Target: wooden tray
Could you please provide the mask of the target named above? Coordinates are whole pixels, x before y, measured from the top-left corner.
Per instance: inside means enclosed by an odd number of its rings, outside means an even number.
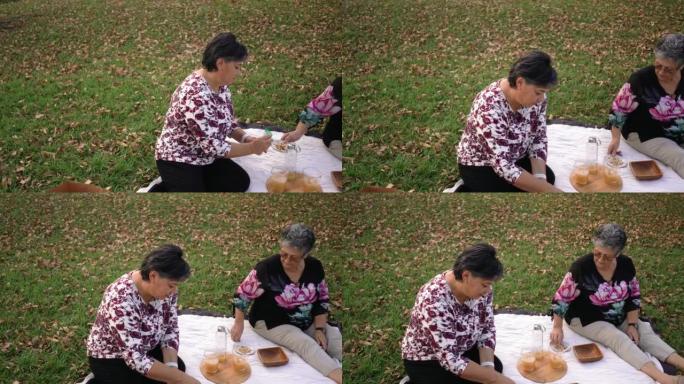
[[[288,172],[286,176],[286,180],[283,184],[282,180],[278,180],[279,175],[271,175],[266,182],[266,187],[267,191],[272,193],[287,192],[323,192],[319,182],[301,172]]]
[[[599,170],[595,175],[589,175],[588,178],[589,182],[583,186],[576,183],[576,169],[573,169],[570,175],[570,181],[572,186],[579,192],[620,192],[623,185],[621,178],[618,185],[611,185],[606,183],[603,176],[604,171],[609,168],[607,166],[598,164]]]
[[[225,353],[226,358],[225,362],[220,362],[218,372],[212,374],[207,372],[206,359],[202,360],[200,364],[200,371],[205,378],[210,381],[217,384],[239,384],[248,380],[251,375],[251,368],[248,362],[244,358],[230,353]]]
[[[264,366],[268,367],[272,367],[284,365],[288,363],[289,361],[288,357],[280,347],[272,347],[270,348],[263,348],[257,350],[257,354],[260,360]]]
[[[558,354],[548,351],[544,351],[541,360],[537,359],[534,370],[528,372],[523,369],[522,359],[529,356],[533,356],[538,352],[531,352],[522,355],[517,364],[517,369],[522,376],[537,383],[546,383],[555,381],[560,379],[567,374],[567,362]],[[560,358],[563,364],[562,368],[555,369],[550,363],[552,356],[556,356]]]
[[[573,346],[573,351],[576,357],[580,362],[584,363],[593,362],[601,360],[603,356],[601,351],[595,343],[588,343],[590,344],[585,344]]]
[[[653,180],[661,178],[663,176],[662,172],[655,161],[651,160],[641,161],[629,162],[629,166],[631,171],[638,180]]]

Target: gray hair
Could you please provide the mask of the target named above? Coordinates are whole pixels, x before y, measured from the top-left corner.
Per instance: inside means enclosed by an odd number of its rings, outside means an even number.
[[[601,224],[594,233],[593,240],[594,244],[602,247],[606,247],[610,248],[616,252],[616,254],[621,252],[624,248],[627,240],[627,236],[624,230],[620,225],[613,223],[608,223],[606,224]]]
[[[296,223],[286,226],[281,233],[281,242],[298,249],[306,256],[312,249],[315,243],[316,238],[312,229],[305,225],[300,223]]]
[[[657,58],[664,58],[674,60],[678,68],[684,65],[684,34],[679,33],[665,34],[658,42],[654,50],[654,53]]]

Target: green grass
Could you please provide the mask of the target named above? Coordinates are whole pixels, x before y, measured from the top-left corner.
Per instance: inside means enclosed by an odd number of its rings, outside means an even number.
[[[132,191],[155,177],[154,144],[160,131],[172,92],[191,71],[199,67],[204,44],[219,31],[233,31],[250,51],[250,60],[242,77],[232,86],[236,115],[243,121],[268,121],[293,130],[300,109],[339,73],[347,56],[335,57],[342,44],[337,27],[340,9],[339,2],[277,1],[205,1],[191,4],[181,1],[148,2],[126,1],[56,1],[0,2],[0,42],[5,53],[0,59],[0,191],[43,191],[68,179],[80,181],[90,180],[97,185],[119,191]]]
[[[441,1],[434,0],[378,2],[348,1],[345,8],[350,23],[344,31],[346,39],[353,40],[359,51],[355,57],[356,65],[350,71],[354,75],[345,87],[347,115],[345,134],[350,160],[345,166],[345,174],[352,190],[368,185],[393,184],[402,190],[440,191],[458,179],[455,150],[474,96],[491,82],[506,75],[511,64],[521,53],[536,48],[550,52],[560,76],[559,86],[550,93],[548,118],[570,119],[590,124],[605,125],[612,98],[634,69],[651,63],[653,45],[661,33],[679,31],[684,24],[680,1],[649,1],[643,2],[567,0]]]
[[[458,197],[436,194],[395,194],[391,199],[379,194],[345,194],[333,196],[249,195],[244,196],[95,194],[88,195],[0,194],[0,343],[0,383],[73,382],[87,372],[85,342],[104,288],[124,272],[135,269],[146,252],[160,243],[175,242],[185,248],[194,276],[181,286],[180,307],[202,309],[228,314],[228,300],[235,287],[259,259],[275,251],[279,228],[297,220],[312,225],[319,239],[315,255],[323,261],[331,288],[334,317],[344,325],[345,374],[349,383],[396,383],[402,374],[399,345],[418,288],[436,274],[449,268],[460,249],[476,241],[486,241],[496,245],[506,269],[505,277],[495,285],[495,308],[546,312],[551,297],[572,260],[590,249],[589,235],[599,222],[615,221],[624,225],[630,236],[626,253],[634,259],[641,280],[645,315],[654,318],[665,340],[680,351],[684,350],[684,336],[680,330],[684,319],[684,278],[681,274],[684,197],[676,195],[596,195],[548,196],[478,195]]]

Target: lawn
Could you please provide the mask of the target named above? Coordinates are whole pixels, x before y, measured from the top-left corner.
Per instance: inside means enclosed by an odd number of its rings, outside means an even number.
[[[156,177],[154,148],[172,92],[190,72],[199,67],[205,43],[218,32],[231,31],[250,49],[250,58],[242,75],[232,87],[236,115],[244,122],[267,121],[288,129],[294,129],[299,111],[337,75],[349,56],[338,54],[344,45],[337,28],[341,10],[339,1],[202,1],[191,3],[175,0],[161,2],[122,0],[114,1],[28,0],[24,1],[0,1],[0,44],[4,53],[0,58],[0,191],[43,191],[55,186],[65,180],[87,181],[117,191],[132,191]]]
[[[440,191],[458,179],[455,150],[474,96],[493,81],[506,75],[513,61],[522,53],[534,48],[545,50],[552,55],[561,80],[549,96],[548,118],[573,120],[587,124],[605,126],[612,98],[633,71],[652,62],[652,47],[663,32],[681,32],[684,21],[681,1],[631,1],[543,0],[462,1],[412,0],[376,2],[353,0],[345,2],[349,23],[344,36],[357,46],[356,65],[345,88],[348,117],[345,132],[349,160],[345,165],[345,174],[352,190],[368,185],[394,185],[402,190]]]
[[[681,274],[684,197],[676,195],[513,196],[509,195],[451,196],[435,194],[359,195],[355,194],[302,196],[247,196],[173,195],[169,196],[87,195],[0,194],[0,325],[0,382],[73,382],[86,373],[85,342],[104,288],[123,273],[136,268],[144,254],[159,243],[176,242],[185,249],[195,275],[181,287],[180,307],[229,313],[228,296],[257,260],[275,251],[279,228],[297,220],[312,225],[320,240],[314,255],[323,261],[331,287],[334,317],[344,325],[345,372],[347,383],[396,383],[402,374],[399,345],[416,292],[425,281],[451,266],[457,252],[474,241],[488,241],[498,247],[507,275],[495,287],[495,307],[545,313],[550,299],[571,261],[590,249],[590,232],[600,222],[615,221],[624,225],[630,237],[626,253],[633,257],[641,280],[645,315],[654,318],[665,339],[680,351],[684,350],[684,278]]]

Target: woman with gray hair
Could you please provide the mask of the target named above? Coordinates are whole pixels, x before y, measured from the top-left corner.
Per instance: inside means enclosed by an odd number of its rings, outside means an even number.
[[[245,313],[249,312],[249,321],[257,334],[273,342],[284,346],[300,355],[304,361],[337,383],[342,383],[342,371],[340,362],[342,358],[342,338],[339,329],[328,324],[329,296],[323,267],[320,261],[310,255],[316,240],[313,230],[302,224],[292,224],[282,230],[280,242],[280,252],[261,261],[253,268],[237,289],[232,302],[234,310],[235,323],[231,331],[232,341],[239,341],[244,330]]]
[[[684,34],[665,34],[657,44],[654,51],[655,56],[654,64],[634,72],[618,93],[613,103],[609,119],[612,132],[612,139],[608,147],[608,154],[617,154],[620,142],[620,135],[635,149],[672,167],[679,176],[684,178],[684,119],[684,82],[682,78],[684,74]]]
[[[605,345],[633,367],[643,372],[661,384],[684,384],[684,376],[670,376],[660,371],[644,352],[647,352],[659,359],[684,370],[684,358],[655,334],[649,323],[639,320],[640,302],[640,290],[634,265],[631,259],[622,253],[626,243],[627,235],[621,226],[611,223],[598,226],[593,238],[593,252],[580,258],[573,263],[565,276],[552,301],[553,327],[551,334],[551,343],[561,344],[563,340],[563,319],[575,333]]]

